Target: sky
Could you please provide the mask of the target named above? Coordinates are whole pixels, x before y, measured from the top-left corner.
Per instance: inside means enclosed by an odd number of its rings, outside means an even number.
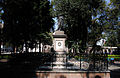
[[[108,5],[110,2],[110,0],[105,0]]]
[[[53,19],[55,23],[54,26],[55,30],[59,29],[58,28],[58,22],[56,17],[54,18]]]
[[[59,29],[58,28],[58,24],[57,26],[58,22],[56,17],[54,18],[53,19],[55,23],[54,26],[55,30]],[[52,0],[47,0],[50,1],[50,4]]]

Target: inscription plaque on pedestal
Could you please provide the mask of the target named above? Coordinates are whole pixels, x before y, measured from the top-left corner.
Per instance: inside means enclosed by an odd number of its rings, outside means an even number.
[[[56,51],[65,51],[65,46],[66,34],[65,36],[64,31],[56,31],[53,35],[54,39],[53,42],[55,52]]]
[[[58,50],[62,50],[63,48],[63,41],[61,40],[57,40],[56,43],[56,49]]]

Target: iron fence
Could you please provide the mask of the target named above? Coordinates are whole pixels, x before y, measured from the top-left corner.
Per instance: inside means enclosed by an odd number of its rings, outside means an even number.
[[[92,53],[74,53],[68,52],[70,53],[64,52],[52,52],[48,53],[29,53],[21,54],[23,53],[19,54],[12,54],[10,57],[8,54],[8,57],[5,53],[3,56],[2,54],[0,59],[3,58],[11,58],[9,62],[11,63],[11,60],[13,64],[16,63],[17,65],[17,61],[19,63],[24,63],[28,62],[26,63],[30,62],[30,64],[32,64],[36,66],[35,68],[38,70],[54,70],[58,69],[67,70],[77,70],[92,71],[101,71],[108,70],[108,54],[102,52],[96,53],[98,52]]]
[[[89,54],[83,53],[78,53],[74,54],[74,53],[58,52],[55,52],[51,53],[50,57],[53,57],[51,58],[43,64],[40,66],[39,65],[39,69],[48,69],[52,70],[57,69],[72,70],[77,70],[92,71],[99,71],[108,70],[108,55],[103,53],[98,53],[100,54],[96,53]]]

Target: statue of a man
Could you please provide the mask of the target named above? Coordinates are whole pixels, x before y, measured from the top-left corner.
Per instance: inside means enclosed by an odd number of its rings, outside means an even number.
[[[63,25],[63,16],[59,16],[58,19],[58,29],[56,30],[61,30],[61,29]]]

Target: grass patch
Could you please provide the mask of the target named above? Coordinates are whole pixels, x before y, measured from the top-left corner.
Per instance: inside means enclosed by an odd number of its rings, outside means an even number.
[[[11,55],[0,55],[0,59],[8,59],[12,57]]]
[[[113,58],[111,57],[118,59],[120,59],[120,55],[108,55],[108,58]]]

